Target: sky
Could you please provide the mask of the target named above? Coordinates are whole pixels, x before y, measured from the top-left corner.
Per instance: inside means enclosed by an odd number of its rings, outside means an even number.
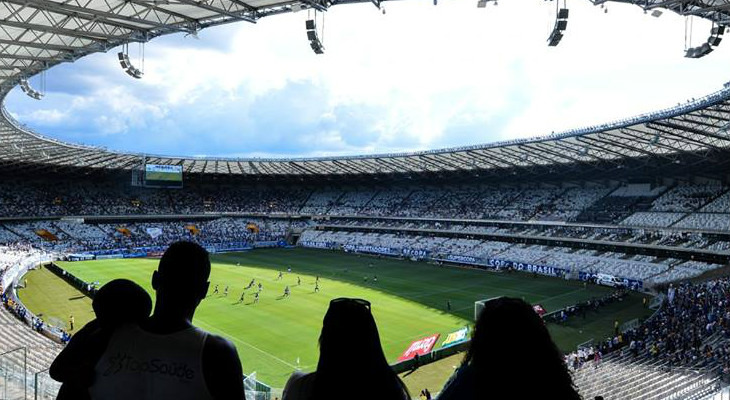
[[[695,46],[705,42],[712,25],[698,18],[688,20],[666,10],[658,19],[633,5],[608,3],[603,9],[585,0],[572,0],[568,5],[570,16],[564,38],[557,47],[548,47],[546,40],[555,22],[555,2],[542,0],[503,0],[478,9],[475,0],[439,0],[437,5],[421,0],[383,2],[384,13],[371,3],[333,7],[317,20],[326,54],[314,55],[305,36],[306,11],[263,18],[255,24],[241,22],[203,30],[195,37],[176,34],[155,39],[144,46],[144,60],[138,44],[128,46],[133,65],[144,68],[144,78],[132,79],[118,66],[117,49],[51,68],[46,75],[46,96],[40,101],[27,98],[17,87],[7,96],[6,107],[16,119],[42,134],[71,142],[147,154],[237,157],[307,157],[391,153],[463,146],[539,136],[611,121],[669,107],[717,91],[730,79],[730,44],[722,43],[714,53],[700,59],[684,59],[685,43]],[[39,76],[29,80],[36,89],[41,85]]]

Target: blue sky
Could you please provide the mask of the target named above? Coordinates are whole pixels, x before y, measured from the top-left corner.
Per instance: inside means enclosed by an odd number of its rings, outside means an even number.
[[[203,30],[198,39],[176,35],[156,39],[145,46],[144,78],[138,81],[126,75],[117,63],[116,50],[52,68],[46,75],[46,96],[41,102],[27,98],[16,87],[5,102],[12,115],[38,132],[63,140],[149,154],[266,157],[341,155],[421,150],[492,142],[540,135],[604,122],[662,108],[720,89],[730,78],[730,45],[724,43],[705,59],[684,59],[685,19],[667,11],[657,19],[630,5],[608,4],[608,12],[584,0],[570,2],[571,13],[565,37],[557,48],[546,47],[546,39],[554,23],[555,3],[544,1],[506,1],[477,10],[476,1],[442,0],[435,7],[432,2],[410,0],[385,4],[385,15],[370,4],[333,7],[324,18],[325,55],[317,56],[309,48],[304,28],[307,12],[265,18],[256,24],[240,23]],[[708,37],[710,24],[694,19],[691,45],[698,45]],[[129,46],[133,64],[141,65],[137,45]],[[30,84],[40,86],[37,77]]]

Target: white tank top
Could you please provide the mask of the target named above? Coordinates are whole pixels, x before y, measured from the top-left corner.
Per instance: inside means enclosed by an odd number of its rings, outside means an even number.
[[[207,333],[194,327],[166,335],[149,333],[134,325],[126,325],[119,328],[112,336],[106,350],[95,367],[95,380],[89,391],[92,399],[158,400],[163,399],[188,400],[199,400],[212,399],[205,382],[202,367],[202,353]]]

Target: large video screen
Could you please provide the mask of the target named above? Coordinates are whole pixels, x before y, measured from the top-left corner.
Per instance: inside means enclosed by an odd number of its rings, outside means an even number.
[[[183,185],[182,166],[176,165],[163,165],[147,164],[145,167],[145,186],[156,187],[181,188]]]

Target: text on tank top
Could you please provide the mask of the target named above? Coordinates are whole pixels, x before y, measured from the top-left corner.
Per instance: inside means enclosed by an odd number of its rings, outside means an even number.
[[[141,400],[154,399],[197,400],[212,399],[205,382],[202,367],[202,353],[207,333],[194,327],[166,335],[149,333],[134,325],[128,325],[119,328],[111,337],[108,347],[95,367],[95,380],[90,392],[92,399],[128,399]]]

